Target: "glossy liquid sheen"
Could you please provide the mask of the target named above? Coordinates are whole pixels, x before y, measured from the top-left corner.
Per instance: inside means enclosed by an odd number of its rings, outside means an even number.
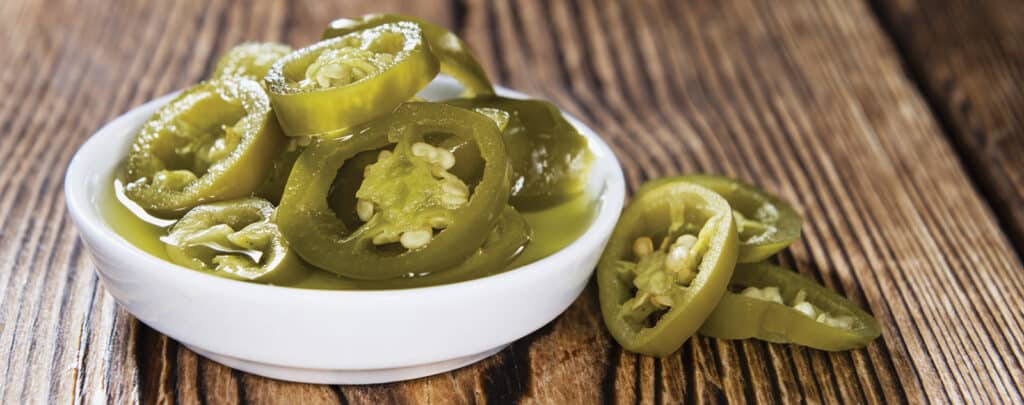
[[[466,278],[466,280],[496,274],[528,264],[550,255],[570,244],[583,234],[592,221],[596,210],[596,203],[583,194],[569,201],[544,210],[522,213],[527,222],[533,230],[533,238],[520,255],[509,266],[486,273],[472,276]],[[115,232],[140,249],[163,260],[170,262],[166,254],[165,245],[158,239],[166,233],[166,229],[147,223],[136,216],[117,199],[114,188],[114,182],[110,180],[102,203],[105,218]],[[309,276],[287,287],[329,290],[355,290],[368,289],[358,281],[339,277],[331,273],[310,267]]]

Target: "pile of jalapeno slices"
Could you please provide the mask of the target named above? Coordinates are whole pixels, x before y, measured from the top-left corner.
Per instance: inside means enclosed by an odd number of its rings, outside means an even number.
[[[757,339],[779,343],[792,343],[822,350],[847,350],[865,346],[880,335],[880,326],[874,318],[843,297],[790,270],[763,262],[799,238],[802,218],[788,203],[756,187],[728,177],[705,175],[685,175],[654,180],[642,186],[624,211],[598,264],[597,275],[601,308],[605,324],[612,335],[626,350],[661,357],[672,354],[695,333],[723,339]]]
[[[547,209],[582,194],[591,157],[586,141],[550,102],[501,98],[464,41],[438,25],[401,15],[374,14],[332,22],[319,42],[298,50],[277,43],[249,43],[237,46],[220,59],[209,79],[185,91],[159,110],[140,129],[122,166],[123,195],[151,215],[173,221],[161,239],[172,262],[240,280],[288,285],[316,270],[329,272],[367,286],[412,287],[464,280],[508,266],[531,240],[531,228],[520,212]],[[465,90],[460,98],[431,103],[415,96],[442,71],[462,83]]]

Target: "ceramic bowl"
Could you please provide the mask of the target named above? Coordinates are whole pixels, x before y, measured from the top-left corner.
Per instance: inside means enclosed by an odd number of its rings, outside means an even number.
[[[594,156],[587,191],[596,213],[586,232],[565,248],[539,261],[499,274],[465,282],[414,289],[374,291],[336,291],[290,288],[235,281],[201,273],[167,262],[136,248],[112,229],[103,216],[104,193],[138,128],[160,107],[175,95],[171,94],[142,105],[111,121],[83,144],[70,163],[65,180],[66,203],[105,288],[119,304],[144,323],[210,359],[247,372],[278,379],[311,383],[352,384],[381,383],[415,378],[448,371],[484,359],[556,318],[576,299],[585,286],[616,223],[624,201],[625,186],[621,167],[613,153],[595,132],[572,117],[566,116],[587,139]],[[420,94],[427,99],[453,98],[461,89],[449,78],[438,78]],[[519,93],[499,87],[498,93],[510,97],[524,97]]]

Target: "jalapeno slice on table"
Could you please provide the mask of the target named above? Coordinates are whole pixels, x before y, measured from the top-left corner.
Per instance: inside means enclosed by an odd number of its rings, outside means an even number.
[[[219,275],[236,279],[277,284],[286,284],[304,276],[307,270],[296,255],[292,252],[273,221],[274,207],[268,201],[257,198],[246,198],[197,206],[180,219],[161,240],[165,243],[168,256],[175,263],[198,270],[212,271]]]
[[[468,110],[442,104],[414,102],[403,104],[387,117],[365,124],[339,137],[319,139],[300,155],[289,177],[277,217],[282,232],[302,257],[318,267],[353,279],[380,280],[436,272],[455,267],[474,253],[484,242],[485,237],[495,226],[507,204],[511,171],[503,143],[496,127],[488,118]],[[346,189],[356,188],[353,205],[357,221],[345,221],[346,214],[330,209],[328,198],[340,169],[360,153],[377,154],[372,164],[365,164],[360,185],[349,184]],[[436,144],[450,136],[474,142],[484,163],[477,182],[470,184],[449,172],[460,164],[454,155]]]
[[[323,33],[322,38],[326,39],[348,34],[352,32],[394,22],[409,22],[417,24],[422,28],[425,38],[433,52],[439,60],[441,72],[450,75],[461,83],[466,89],[466,96],[494,94],[493,86],[486,73],[473,54],[469,46],[463,40],[453,33],[442,27],[413,17],[393,14],[369,14],[355,19],[343,18],[333,21]]]
[[[582,192],[586,184],[587,174],[592,157],[585,138],[562,115],[560,110],[546,101],[515,99],[493,96],[468,99],[460,99],[445,101],[449,104],[472,109],[493,119],[503,130],[503,136],[513,167],[513,182],[510,203],[522,211],[543,209],[567,201]]]
[[[236,46],[223,55],[218,61],[211,76],[212,79],[227,77],[242,77],[261,82],[271,67],[275,62],[293,51],[291,47],[283,44],[273,43],[260,43],[250,42]]]
[[[654,187],[668,182],[687,181],[711,189],[726,199],[733,208],[740,241],[739,263],[749,263],[761,261],[780,251],[801,237],[802,216],[789,204],[775,196],[755,186],[739,180],[723,176],[694,174],[662,178],[646,183],[643,187]]]
[[[436,76],[440,65],[423,38],[423,32],[418,25],[406,21],[381,25],[325,40],[287,55],[276,62],[265,77],[273,108],[285,133],[290,136],[308,136],[340,133],[346,129],[392,111],[399,104],[410,99]]]
[[[225,78],[202,83],[185,91],[167,105],[159,109],[143,126],[131,147],[124,169],[126,195],[149,212],[159,216],[177,217],[199,204],[250,196],[263,182],[269,172],[272,161],[288,141],[280,131],[263,88],[256,82],[242,78]]]
[[[732,211],[725,200],[711,190],[686,182],[668,182],[639,192],[623,213],[598,264],[597,277],[602,314],[606,325],[614,338],[627,350],[654,356],[666,356],[674,352],[697,330],[725,292],[734,268],[739,244]]]
[[[881,334],[880,325],[873,317],[848,300],[811,280],[787,269],[764,263],[737,265],[731,283],[735,292],[727,292],[700,330],[701,335],[725,339],[741,339],[752,338],[779,343],[792,343],[829,351],[847,350],[865,346]]]

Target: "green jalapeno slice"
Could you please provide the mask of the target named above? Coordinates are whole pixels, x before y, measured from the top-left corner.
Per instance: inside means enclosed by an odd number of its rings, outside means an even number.
[[[771,194],[755,186],[733,178],[715,175],[698,175],[694,174],[663,178],[649,182],[643,187],[652,187],[665,182],[686,181],[711,189],[726,199],[733,208],[740,240],[739,263],[749,263],[761,261],[780,251],[798,239],[801,235],[802,217],[791,205]]]
[[[731,282],[734,292],[727,292],[700,329],[702,335],[725,339],[740,339],[753,338],[778,343],[792,343],[828,351],[848,350],[865,346],[880,335],[881,331],[879,324],[873,317],[845,298],[807,278],[787,269],[765,263],[741,264],[736,268]]]
[[[225,78],[202,83],[184,92],[158,111],[143,126],[132,145],[124,166],[125,194],[149,212],[159,216],[175,217],[200,204],[250,196],[262,183],[270,170],[272,160],[284,147],[287,141],[280,131],[263,88],[256,82],[242,78]]]
[[[401,103],[411,98],[437,75],[439,68],[438,62],[424,41],[422,31],[418,25],[406,21],[381,25],[325,40],[287,55],[276,62],[265,77],[273,108],[285,133],[290,136],[305,136],[337,134],[348,128],[390,112]]]
[[[267,176],[264,181],[254,193],[258,196],[264,198],[275,204],[279,204],[282,195],[290,173],[303,148],[296,145],[292,141],[287,149],[279,154],[271,163],[271,167]]]
[[[271,67],[275,62],[293,51],[289,46],[276,43],[258,43],[250,42],[236,46],[223,55],[218,61],[211,76],[212,79],[227,77],[242,77],[261,82]]]
[[[365,124],[339,137],[319,139],[301,154],[290,174],[278,213],[278,222],[284,235],[304,259],[318,267],[346,277],[368,280],[380,280],[437,272],[452,268],[473,254],[483,243],[486,235],[494,227],[507,203],[511,171],[503,143],[495,125],[485,117],[468,110],[442,104],[413,102],[404,104],[387,117]],[[477,147],[484,164],[477,183],[469,184],[449,172],[460,164],[453,154],[437,146],[438,140],[450,137],[471,140]],[[354,189],[356,221],[332,210],[328,204],[329,195],[339,182],[350,197]],[[362,167],[363,177],[357,186],[338,177],[339,170],[361,153],[373,162]]]
[[[473,54],[469,46],[461,38],[444,28],[426,21],[407,16],[392,14],[369,14],[355,19],[343,18],[333,21],[323,34],[321,38],[326,39],[344,35],[357,31],[388,23],[399,22],[411,22],[420,26],[430,47],[440,62],[440,68],[442,72],[451,76],[463,84],[466,89],[466,96],[494,94],[494,89],[486,73]]]
[[[725,292],[734,267],[738,251],[738,239],[731,208],[722,197],[710,190],[687,182],[670,182],[646,188],[625,209],[598,264],[597,275],[599,295],[604,322],[615,339],[627,350],[654,356],[666,356],[674,352],[697,330]]]
[[[513,182],[510,203],[518,209],[524,211],[544,209],[566,201],[582,192],[586,184],[587,175],[592,158],[585,139],[554,105],[542,100],[524,100],[492,96],[445,101],[450,104],[473,109],[492,118],[503,130],[503,136],[513,167]]]
[[[235,279],[285,285],[304,276],[307,270],[296,255],[292,252],[273,221],[274,207],[268,201],[257,198],[246,198],[197,206],[180,219],[161,240],[165,243],[168,256],[173,262],[193,269],[210,271],[222,276]]]
[[[387,280],[360,280],[354,281],[360,288],[373,289],[398,289],[422,287],[454,283],[491,275],[503,270],[520,255],[532,238],[532,232],[524,217],[509,205],[504,211],[494,228],[487,234],[481,247],[461,263],[450,269],[421,276],[409,275],[405,277]]]

